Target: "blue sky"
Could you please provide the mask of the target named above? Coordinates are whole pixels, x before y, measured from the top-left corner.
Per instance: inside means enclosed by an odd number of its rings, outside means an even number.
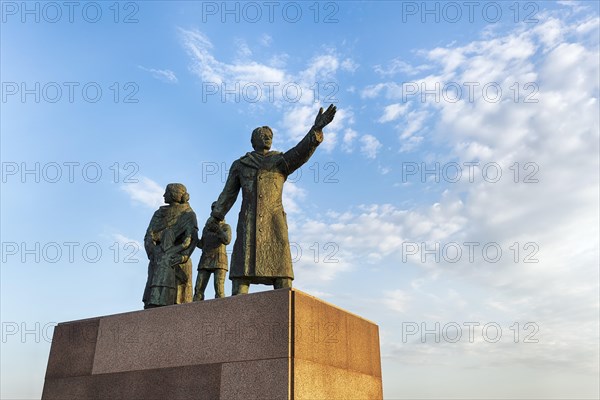
[[[209,215],[210,205],[221,191],[229,164],[250,150],[250,133],[256,126],[269,125],[275,131],[274,148],[284,151],[295,144],[310,127],[319,107],[334,102],[340,111],[325,132],[325,140],[310,161],[286,183],[284,198],[294,256],[295,287],[376,322],[380,327],[384,398],[598,398],[599,194],[599,15],[597,2],[318,2],[227,2],[228,12],[222,2],[146,2],[79,2],[72,11],[62,3],[29,3],[2,2],[1,49],[1,242],[2,398],[38,398],[41,393],[53,326],[59,322],[140,309],[147,262],[140,242],[167,183],[184,182],[201,225]],[[226,219],[235,226],[239,200]]]

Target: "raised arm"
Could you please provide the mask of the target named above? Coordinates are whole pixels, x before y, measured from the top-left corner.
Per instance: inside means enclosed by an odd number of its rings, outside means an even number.
[[[310,129],[303,139],[295,146],[291,149],[284,153],[283,157],[285,162],[284,168],[287,175],[292,173],[301,166],[308,161],[318,146],[323,140],[323,134],[322,129],[330,123],[333,119],[337,110],[335,106],[332,103],[325,112],[320,108],[319,112],[315,119],[314,125]]]

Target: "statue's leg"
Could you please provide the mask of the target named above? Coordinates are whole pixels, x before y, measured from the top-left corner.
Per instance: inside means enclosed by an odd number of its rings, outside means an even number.
[[[276,278],[274,284],[274,289],[288,288],[292,288],[292,279],[288,278]]]
[[[232,294],[233,296],[241,294],[247,294],[249,290],[249,286],[250,284],[247,280],[241,279],[233,279],[232,282]]]
[[[194,301],[200,301],[204,300],[204,293],[208,283],[210,276],[210,271],[204,269],[200,269],[198,274],[195,289]]]
[[[214,282],[215,298],[221,298],[225,297],[224,286],[226,274],[226,270],[222,269],[216,269],[214,273]]]

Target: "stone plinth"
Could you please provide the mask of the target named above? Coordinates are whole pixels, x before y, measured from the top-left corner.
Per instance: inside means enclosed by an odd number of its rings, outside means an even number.
[[[46,375],[42,399],[210,399],[382,399],[382,387],[378,325],[294,289],[281,289],[252,294],[158,308],[59,324],[55,329]]]

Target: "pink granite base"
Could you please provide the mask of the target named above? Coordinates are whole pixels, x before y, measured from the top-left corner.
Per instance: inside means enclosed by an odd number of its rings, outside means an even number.
[[[254,399],[382,399],[382,387],[378,328],[375,324],[295,289],[282,289],[252,294],[158,308],[59,324],[55,329],[48,365],[42,399]]]

